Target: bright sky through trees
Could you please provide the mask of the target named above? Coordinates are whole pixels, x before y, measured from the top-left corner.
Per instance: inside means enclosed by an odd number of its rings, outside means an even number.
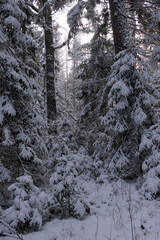
[[[66,40],[68,35],[69,29],[69,27],[67,21],[67,14],[70,8],[71,7],[69,7],[64,10],[60,11],[53,16],[53,18],[59,25],[60,26],[59,31],[62,35],[61,38],[61,42],[62,40],[64,41]],[[94,35],[90,33],[90,34],[83,33],[83,37],[81,33],[80,35],[80,42],[83,44],[89,42],[91,38]]]

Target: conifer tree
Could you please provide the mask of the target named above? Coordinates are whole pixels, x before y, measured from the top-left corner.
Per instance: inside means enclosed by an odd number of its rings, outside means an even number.
[[[17,177],[26,173],[33,176],[34,180],[41,182],[40,178],[42,162],[44,154],[44,146],[39,133],[40,128],[45,124],[42,118],[38,113],[35,107],[38,102],[36,95],[39,91],[39,87],[37,82],[38,76],[37,68],[38,64],[36,63],[35,52],[36,45],[31,36],[28,35],[27,21],[29,21],[30,15],[26,15],[26,11],[27,7],[24,1],[2,0],[0,4],[0,67],[1,71],[0,102],[0,129],[1,137],[0,141],[1,157],[0,164],[3,169],[3,178],[0,179],[5,185],[4,194],[7,193],[6,189],[10,181],[14,182]]]
[[[98,158],[102,159],[102,155],[98,153],[97,147],[99,144],[94,143],[99,139],[105,141],[106,136],[103,133],[103,127],[100,123],[99,118],[99,107],[101,99],[102,91],[105,83],[105,79],[110,71],[110,67],[113,61],[113,45],[110,40],[106,39],[109,32],[109,14],[108,9],[102,2],[102,7],[98,1],[87,1],[85,6],[86,10],[85,16],[88,20],[88,23],[93,33],[93,36],[90,43],[86,44],[84,47],[84,52],[86,48],[87,50],[86,59],[84,59],[78,68],[80,72],[78,77],[82,80],[82,84],[80,84],[80,89],[78,93],[78,97],[82,102],[80,117],[77,132],[78,130],[78,136],[83,136],[81,138],[79,137],[79,143],[84,144],[85,142],[89,154],[94,156],[99,162]],[[100,7],[101,12],[99,14],[96,10],[96,6]]]
[[[8,188],[11,193],[12,206],[6,209],[3,213],[2,218],[6,225],[0,224],[0,233],[13,233],[13,229],[19,233],[24,233],[32,229],[35,230],[40,229],[44,220],[45,220],[47,215],[48,215],[49,205],[50,204],[48,195],[46,194],[34,185],[33,180],[31,176],[25,175],[26,176],[21,176],[15,180],[17,181]],[[6,227],[10,225],[10,228]]]
[[[113,33],[114,37],[115,51],[117,54],[115,58],[115,62],[112,67],[111,72],[107,80],[106,87],[104,91],[103,98],[107,98],[106,113],[102,119],[108,138],[107,150],[106,157],[107,163],[106,167],[110,170],[111,173],[117,172],[115,173],[124,178],[131,178],[138,177],[141,172],[141,167],[146,157],[140,153],[139,149],[142,136],[145,130],[146,130],[156,122],[156,120],[152,105],[153,105],[154,99],[151,94],[153,92],[146,87],[147,78],[149,78],[149,75],[142,73],[142,68],[136,69],[136,65],[139,59],[136,50],[129,37],[129,30],[127,26],[127,20],[124,3],[123,1],[110,1],[111,16]]]

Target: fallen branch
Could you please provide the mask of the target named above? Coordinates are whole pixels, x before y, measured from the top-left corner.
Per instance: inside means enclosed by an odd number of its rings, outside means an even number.
[[[66,41],[61,44],[62,45],[56,46],[52,45],[53,49],[55,50],[61,48],[67,44],[68,40],[66,40]]]

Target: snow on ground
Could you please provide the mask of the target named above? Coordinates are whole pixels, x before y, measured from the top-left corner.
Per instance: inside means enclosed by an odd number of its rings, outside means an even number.
[[[91,214],[87,216],[82,220],[75,219],[71,218],[67,219],[55,219],[47,223],[43,226],[41,231],[30,233],[23,236],[23,240],[160,240],[160,201],[152,200],[154,201],[146,201],[138,192],[135,187],[135,183],[128,184],[123,181],[117,181],[119,182],[98,184],[92,182],[83,184],[86,198],[90,203],[92,207]],[[5,238],[0,238],[0,240],[12,240],[16,238],[4,237]]]

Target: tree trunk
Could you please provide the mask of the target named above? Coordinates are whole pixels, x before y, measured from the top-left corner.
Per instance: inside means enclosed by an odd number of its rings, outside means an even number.
[[[116,54],[123,50],[128,48],[128,39],[129,35],[127,19],[126,14],[126,12],[123,0],[109,0],[111,15],[111,19],[113,34],[114,39],[115,51]]]
[[[44,6],[44,14],[45,24],[44,28],[45,40],[46,60],[46,72],[45,76],[46,84],[47,112],[47,117],[48,123],[52,122],[52,121],[56,120],[56,105],[55,86],[55,81],[54,62],[54,57],[53,38],[53,33],[51,9],[50,5],[47,2],[47,0],[42,0],[42,2]]]

